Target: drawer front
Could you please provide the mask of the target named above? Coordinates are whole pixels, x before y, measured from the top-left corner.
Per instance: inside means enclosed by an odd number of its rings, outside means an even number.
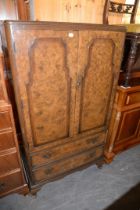
[[[0,112],[0,130],[7,129],[11,128],[11,122],[10,113],[7,111],[3,111],[5,112]]]
[[[5,177],[0,178],[0,196],[1,196],[5,193],[7,193],[12,190],[17,189],[15,188],[19,187],[23,185],[23,178],[21,172],[17,172],[17,173],[12,174]]]
[[[4,133],[0,133],[0,151],[9,149],[15,147],[14,136],[13,132],[6,132]]]
[[[103,147],[100,146],[100,147],[95,148],[86,152],[74,156],[65,160],[59,161],[58,160],[57,164],[51,164],[46,167],[46,166],[40,168],[32,172],[34,176],[35,182],[38,182],[49,179],[54,178],[59,175],[63,175],[65,173],[77,168],[81,166],[83,166],[88,163],[92,162],[97,159],[101,157],[103,154]]]
[[[76,153],[78,153],[102,144],[104,143],[105,135],[104,133],[96,135],[95,136],[88,139],[82,139],[74,141],[72,141],[68,143],[53,148],[48,151],[45,150],[40,152],[36,154],[31,156],[32,164],[33,167],[37,167],[37,166],[52,162],[56,160],[58,160],[72,155]]]
[[[125,100],[125,105],[130,105],[140,103],[140,92],[133,92],[135,93],[131,93],[127,94],[126,101]]]
[[[19,168],[19,165],[17,153],[11,153],[13,154],[1,155],[0,158],[0,176],[11,171]]]

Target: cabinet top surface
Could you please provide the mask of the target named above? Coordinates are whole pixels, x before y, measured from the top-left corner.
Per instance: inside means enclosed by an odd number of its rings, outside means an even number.
[[[113,31],[126,32],[126,28],[123,26],[110,25],[98,24],[94,24],[80,23],[76,23],[58,22],[40,21],[5,21],[5,24],[8,26],[12,26],[21,27],[23,30],[25,26],[26,28],[35,27],[33,28],[38,27],[47,29],[51,29],[52,28],[58,30],[91,30],[98,30]]]

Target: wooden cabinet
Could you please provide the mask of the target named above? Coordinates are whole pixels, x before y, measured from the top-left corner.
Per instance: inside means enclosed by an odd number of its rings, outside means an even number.
[[[125,34],[123,27],[83,24],[74,24],[43,22],[6,22],[6,34],[7,38],[15,90],[18,109],[28,164],[31,182],[31,185],[39,185],[45,182],[59,177],[87,164],[98,161],[103,158],[103,150],[114,98],[119,72],[121,58]]]
[[[3,72],[4,72],[3,67],[3,57],[1,52],[0,57],[0,197],[14,192],[25,193],[29,192],[28,191],[27,184],[26,184],[24,176],[23,169],[20,156],[19,151],[16,135],[11,105],[9,104],[7,96],[6,89],[4,81],[4,77]]]
[[[127,31],[124,50],[123,60],[121,68],[123,71],[120,75],[119,80],[119,84],[116,97],[116,101],[115,103],[109,130],[107,138],[107,142],[105,150],[105,156],[106,162],[111,162],[115,155],[137,144],[140,144],[140,55],[140,47],[139,43],[140,39],[140,30],[138,24],[130,24],[125,26],[127,27]]]
[[[136,86],[134,87],[127,88],[119,87],[118,88],[118,89],[116,97],[116,103],[114,107],[114,111],[112,117],[110,128],[107,140],[107,145],[105,151],[106,162],[111,162],[114,156],[118,153],[137,144],[140,144],[140,86]]]

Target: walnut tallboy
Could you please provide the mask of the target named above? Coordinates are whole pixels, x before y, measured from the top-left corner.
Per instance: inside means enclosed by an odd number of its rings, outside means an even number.
[[[114,99],[118,79],[124,41],[125,35],[124,27],[86,24],[75,24],[44,22],[13,22],[6,22],[6,34],[8,45],[16,98],[24,142],[24,146],[26,153],[27,163],[30,179],[31,189],[38,187],[44,183],[58,178],[72,171],[93,163],[97,163],[103,159],[103,151]]]

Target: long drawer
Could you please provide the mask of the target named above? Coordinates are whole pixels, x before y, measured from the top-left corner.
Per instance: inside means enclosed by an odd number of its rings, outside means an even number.
[[[90,137],[85,139],[81,139],[74,141],[69,142],[59,146],[53,147],[53,148],[48,150],[44,150],[42,151],[31,155],[31,160],[33,168],[43,165],[47,163],[51,163],[51,162],[65,158],[66,158],[72,155],[86,150],[97,146],[103,144],[105,139],[105,134],[103,133],[99,134],[98,134],[93,137]]]
[[[103,146],[100,146],[93,149],[91,149],[85,152],[83,152],[70,158],[63,160],[56,162],[58,163],[52,164],[48,164],[47,166],[41,167],[33,171],[34,180],[36,183],[39,182],[51,179],[64,174],[79,167],[83,166],[96,160],[102,157],[103,155]]]

